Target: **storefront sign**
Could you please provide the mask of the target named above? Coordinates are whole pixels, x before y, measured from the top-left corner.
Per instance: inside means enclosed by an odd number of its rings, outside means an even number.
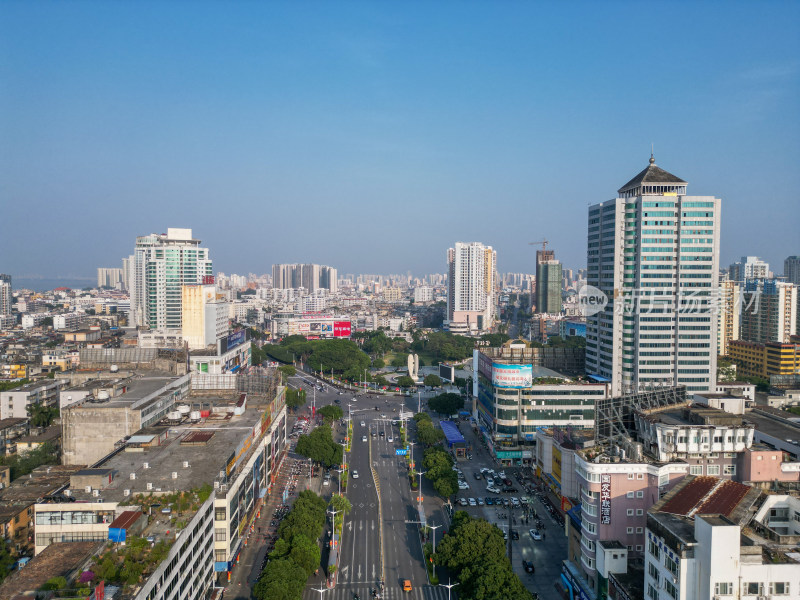
[[[610,475],[601,475],[600,509],[601,519],[601,524],[610,524],[611,480]]]

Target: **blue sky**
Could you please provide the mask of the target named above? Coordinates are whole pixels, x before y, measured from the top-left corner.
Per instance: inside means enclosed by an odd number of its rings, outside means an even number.
[[[783,258],[800,250],[800,2],[566,2],[208,2],[7,2],[0,3],[0,270],[19,276],[93,276],[97,266],[116,266],[132,249],[135,236],[187,226],[211,249],[216,270],[267,273],[274,262],[320,262],[338,267],[341,272],[444,272],[445,250],[456,241],[481,241],[497,248],[499,271],[530,271],[535,249],[527,244],[545,237],[568,268],[585,266],[587,205],[614,197],[617,188],[646,166],[652,142],[658,165],[690,182],[689,193],[723,198],[722,266],[744,254],[761,255],[781,273]]]

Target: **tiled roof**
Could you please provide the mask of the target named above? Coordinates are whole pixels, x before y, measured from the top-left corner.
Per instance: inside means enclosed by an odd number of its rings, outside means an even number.
[[[631,188],[637,187],[643,184],[666,184],[670,183],[681,184],[685,184],[685,181],[655,165],[654,161],[651,158],[651,163],[643,170],[618,190],[620,193]]]
[[[756,490],[750,486],[736,482],[709,476],[690,476],[678,485],[660,507],[653,507],[657,510],[687,517],[693,517],[698,514],[721,514],[727,517],[735,517],[734,513],[742,501],[752,491],[753,501],[758,494]]]

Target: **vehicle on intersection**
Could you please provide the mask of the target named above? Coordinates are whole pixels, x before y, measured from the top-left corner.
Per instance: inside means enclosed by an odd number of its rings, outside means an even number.
[[[357,469],[352,471],[352,476],[354,479],[358,479],[359,477]]]
[[[534,541],[539,541],[543,538],[541,534],[538,530],[534,529],[529,529],[529,533],[531,537]]]

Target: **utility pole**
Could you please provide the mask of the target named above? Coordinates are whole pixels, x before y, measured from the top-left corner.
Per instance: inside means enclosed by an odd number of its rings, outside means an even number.
[[[417,473],[420,479],[418,490],[418,510],[421,523],[424,528],[426,526],[426,522],[423,505],[423,500],[422,491],[421,487],[422,477],[426,472],[421,472],[421,471]]]

